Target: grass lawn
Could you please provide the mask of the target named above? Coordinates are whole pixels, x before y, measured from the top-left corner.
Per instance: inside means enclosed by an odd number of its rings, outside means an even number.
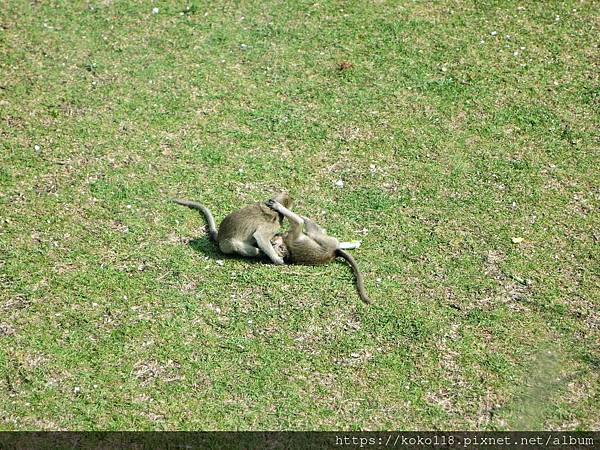
[[[600,429],[600,228],[598,10],[593,1],[365,1],[145,2],[94,0],[84,2],[7,0],[0,9],[0,430],[85,430],[428,429]],[[357,297],[351,270],[342,262],[319,267],[284,266],[221,256],[206,236],[199,214],[168,202],[173,195],[201,201],[213,210],[218,221],[232,210],[284,188],[298,200],[294,209],[313,218],[340,239],[364,241],[355,254],[374,305],[365,307]]]

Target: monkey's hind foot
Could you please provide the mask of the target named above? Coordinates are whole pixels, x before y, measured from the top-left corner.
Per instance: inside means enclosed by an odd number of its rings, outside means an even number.
[[[265,203],[268,207],[276,211],[278,211],[278,210],[277,206],[280,205],[278,204],[280,203],[273,199],[270,199],[265,202]]]
[[[355,249],[360,247],[361,245],[361,241],[354,241],[352,242],[340,242],[339,244],[339,248],[342,249]]]

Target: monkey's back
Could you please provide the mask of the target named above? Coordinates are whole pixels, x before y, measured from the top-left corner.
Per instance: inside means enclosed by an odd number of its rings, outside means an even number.
[[[253,234],[259,227],[272,226],[273,235],[279,228],[279,217],[277,213],[269,208],[258,202],[247,206],[231,213],[225,217],[219,226],[218,237],[219,242],[232,238],[241,239],[248,241],[253,240]]]
[[[286,244],[288,253],[287,260],[294,264],[311,265],[319,265],[328,263],[336,257],[336,249],[335,244],[328,246],[321,245],[310,239],[303,239],[303,240],[291,242],[287,239]]]

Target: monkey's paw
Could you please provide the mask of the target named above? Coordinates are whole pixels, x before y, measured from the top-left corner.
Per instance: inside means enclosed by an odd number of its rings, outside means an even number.
[[[284,263],[284,259],[280,257],[279,257],[275,259],[274,258],[273,263],[276,265],[283,265]]]

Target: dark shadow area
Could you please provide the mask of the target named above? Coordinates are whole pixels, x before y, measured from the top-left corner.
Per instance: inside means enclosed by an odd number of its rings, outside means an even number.
[[[222,254],[219,250],[217,244],[211,240],[209,236],[204,236],[188,241],[188,245],[195,251],[211,258],[220,259],[227,256]]]
[[[256,258],[245,257],[237,254],[224,254],[218,249],[218,245],[207,236],[189,240],[188,244],[193,250],[206,256],[212,259],[220,259],[227,260],[229,259],[242,260],[251,264],[272,264],[268,257],[263,254]]]

